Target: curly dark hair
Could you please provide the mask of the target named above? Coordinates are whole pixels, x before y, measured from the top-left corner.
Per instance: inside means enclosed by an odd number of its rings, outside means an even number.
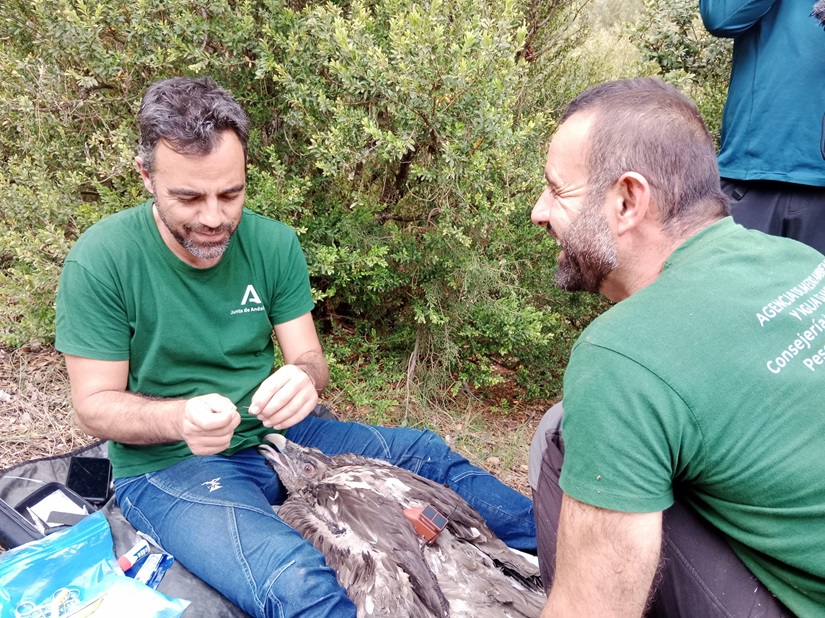
[[[139,136],[138,153],[142,160],[144,169],[151,173],[153,169],[154,156],[158,141],[162,140],[175,151],[183,154],[204,155],[211,153],[221,139],[221,134],[227,130],[233,131],[240,141],[246,158],[249,129],[249,121],[245,112],[229,93],[209,78],[189,78],[179,77],[160,81],[151,85],[144,96],[138,112]]]

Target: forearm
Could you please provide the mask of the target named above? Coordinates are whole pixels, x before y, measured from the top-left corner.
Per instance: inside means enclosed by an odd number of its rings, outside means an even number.
[[[182,440],[182,421],[187,400],[154,398],[124,391],[102,391],[89,395],[80,401],[75,401],[75,411],[80,428],[89,435],[102,439],[137,445],[157,444]]]
[[[594,592],[594,588],[572,580],[565,580],[557,585],[555,582],[540,618],[585,618],[590,617],[637,618],[643,616],[646,605],[649,598],[656,569],[648,570],[646,565],[639,565],[641,573],[646,581],[637,588],[633,588],[634,583],[620,581],[624,574],[604,573],[605,579],[599,580],[607,585],[601,586]]]
[[[323,353],[321,350],[311,350],[304,353],[295,360],[292,364],[304,371],[309,377],[318,393],[322,392],[326,388],[329,378],[329,371],[327,362]]]
[[[565,495],[563,499],[558,532],[556,571],[548,601],[541,618],[590,617],[638,617],[642,615],[658,568],[661,539],[661,513],[638,514],[607,511],[581,503]]]
[[[276,429],[285,429],[303,420],[318,403],[318,395],[327,385],[329,377],[328,366],[320,344],[311,314],[307,313],[297,318],[274,326],[274,333],[282,352],[285,364],[264,381],[252,397],[248,413],[257,416],[264,426]]]

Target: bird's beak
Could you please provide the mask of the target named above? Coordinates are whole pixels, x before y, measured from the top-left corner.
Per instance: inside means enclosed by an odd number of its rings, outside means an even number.
[[[283,435],[279,433],[272,433],[265,436],[263,439],[275,446],[279,450],[283,449],[286,445],[287,441]]]
[[[290,473],[294,472],[288,459],[275,449],[267,444],[262,444],[257,447],[258,452],[274,467],[280,466]],[[270,438],[268,435],[266,439]]]

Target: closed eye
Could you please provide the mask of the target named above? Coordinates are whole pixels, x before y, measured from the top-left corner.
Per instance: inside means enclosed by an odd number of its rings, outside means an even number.
[[[193,204],[202,198],[202,195],[198,193],[184,190],[180,190],[170,189],[168,192],[169,197],[182,204]]]

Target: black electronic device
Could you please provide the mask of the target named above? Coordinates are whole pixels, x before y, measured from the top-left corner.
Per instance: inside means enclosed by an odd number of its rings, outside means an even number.
[[[112,469],[110,460],[102,457],[87,457],[73,456],[70,460],[66,486],[87,501],[94,505],[101,505],[109,499],[111,492]]]

